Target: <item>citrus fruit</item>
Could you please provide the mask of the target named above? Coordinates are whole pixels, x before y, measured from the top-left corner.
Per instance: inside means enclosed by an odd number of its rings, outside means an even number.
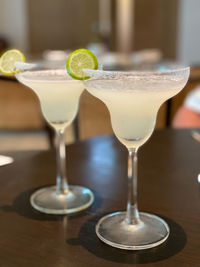
[[[13,75],[19,72],[21,71],[15,67],[15,62],[25,62],[25,57],[23,53],[16,49],[10,49],[6,51],[5,51],[0,58],[0,72],[5,75]]]
[[[79,49],[74,51],[68,56],[68,57],[66,65],[67,71],[69,75],[75,79],[82,80],[84,80],[90,78],[89,76],[86,76],[82,70],[85,69],[91,69],[95,70],[98,69],[98,62],[96,57],[90,50],[86,49]]]

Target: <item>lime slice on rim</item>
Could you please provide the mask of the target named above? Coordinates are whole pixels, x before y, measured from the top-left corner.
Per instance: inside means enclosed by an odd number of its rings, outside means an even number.
[[[16,49],[10,49],[3,53],[1,57],[0,58],[0,72],[5,75],[13,75],[20,72],[20,70],[15,68],[15,62],[25,62],[25,57],[23,53]]]
[[[67,72],[72,78],[80,80],[84,80],[90,78],[89,76],[86,76],[82,70],[83,69],[91,69],[95,70],[98,69],[98,62],[96,57],[90,50],[86,49],[80,49],[73,51],[69,56],[66,63]]]

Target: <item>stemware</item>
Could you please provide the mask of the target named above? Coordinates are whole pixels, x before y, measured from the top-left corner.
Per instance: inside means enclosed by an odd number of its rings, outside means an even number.
[[[31,195],[30,202],[34,208],[44,213],[53,214],[68,214],[80,211],[90,206],[94,199],[93,193],[87,188],[75,185],[69,185],[67,181],[66,170],[66,161],[64,136],[65,130],[71,123],[77,114],[80,95],[84,89],[82,82],[69,77],[65,69],[54,69],[49,70],[40,70],[24,71],[16,75],[17,80],[34,91],[39,99],[43,116],[50,125],[55,131],[57,139],[56,146],[57,170],[56,186],[49,186],[38,190]]]
[[[168,237],[170,232],[169,227],[163,219],[153,214],[138,211],[137,198],[137,154],[139,147],[145,143],[150,137],[155,127],[157,113],[162,103],[175,95],[183,89],[188,79],[190,70],[189,67],[181,67],[169,65],[155,70],[122,72],[114,71],[106,71],[84,70],[84,72],[92,78],[84,81],[87,90],[106,104],[110,113],[112,127],[115,134],[121,143],[125,145],[128,150],[128,194],[127,207],[126,211],[117,212],[107,215],[100,219],[96,226],[96,233],[99,238],[106,243],[114,247],[131,250],[137,250],[150,248],[158,245],[165,241]]]

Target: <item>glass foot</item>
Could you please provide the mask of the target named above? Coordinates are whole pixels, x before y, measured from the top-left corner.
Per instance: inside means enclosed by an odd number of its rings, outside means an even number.
[[[103,217],[99,221],[96,226],[96,233],[99,238],[104,242],[111,246],[122,249],[133,250],[138,250],[150,248],[157,246],[164,242],[168,238],[170,230],[166,222],[162,219],[157,216],[150,214],[141,212],[139,213],[140,217],[140,223],[137,225],[128,225],[125,221],[126,212],[116,212]]]
[[[49,214],[59,214],[57,215],[65,214],[69,214],[81,211],[87,208],[92,204],[94,200],[94,196],[92,192],[87,188],[79,186],[74,186],[70,185],[69,187],[69,191],[65,194],[56,194],[56,186],[52,186],[40,189],[33,193],[30,198],[31,205],[37,210],[44,213]]]

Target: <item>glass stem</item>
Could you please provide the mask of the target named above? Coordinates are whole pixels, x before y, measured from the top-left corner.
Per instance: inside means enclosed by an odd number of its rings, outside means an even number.
[[[64,131],[62,130],[57,130],[56,133],[57,138],[56,147],[56,152],[57,166],[57,170],[56,189],[56,193],[59,194],[66,194],[69,189],[66,174],[66,157],[65,148],[64,135]]]
[[[137,204],[137,149],[129,149],[128,152],[128,195],[127,206],[126,219],[125,219],[127,224],[131,224],[134,225],[139,224],[140,220],[139,215]]]

